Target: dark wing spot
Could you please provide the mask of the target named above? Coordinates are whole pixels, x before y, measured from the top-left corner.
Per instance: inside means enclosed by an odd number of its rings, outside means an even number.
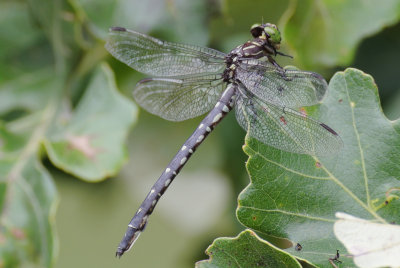
[[[310,72],[310,75],[316,78],[321,80],[325,80],[320,74],[312,72]]]
[[[145,78],[141,80],[137,83],[137,85],[149,82],[153,81],[153,79],[151,78]]]
[[[320,125],[331,133],[336,136],[338,136],[338,135],[335,131],[325,124],[324,123],[320,123]]]
[[[283,92],[284,90],[285,89],[281,86],[279,86],[278,89],[279,92]]]
[[[115,27],[111,27],[110,30],[111,31],[127,31],[126,28],[122,27],[117,27],[119,26]]]

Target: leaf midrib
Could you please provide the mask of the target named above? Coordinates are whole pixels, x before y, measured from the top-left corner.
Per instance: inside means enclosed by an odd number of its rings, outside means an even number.
[[[368,180],[368,176],[367,174],[363,149],[361,145],[361,141],[357,126],[356,125],[355,114],[354,110],[355,104],[351,99],[349,92],[349,88],[348,86],[346,73],[344,73],[343,77],[345,89],[348,100],[349,107],[351,111],[352,120],[352,124],[360,153],[360,157],[362,169],[364,184],[365,189],[366,193],[367,205],[365,205],[362,201],[357,198],[362,206],[375,217],[375,218],[383,223],[387,222],[382,218],[375,212],[371,203],[369,191]],[[344,186],[341,182],[337,181],[337,183],[339,183]],[[351,191],[351,196],[355,196]],[[328,170],[324,169],[326,172],[330,172]],[[354,103],[354,105],[351,104]]]

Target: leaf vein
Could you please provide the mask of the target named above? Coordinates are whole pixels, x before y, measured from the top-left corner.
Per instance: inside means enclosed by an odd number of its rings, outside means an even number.
[[[344,82],[346,92],[348,99],[351,112],[352,119],[352,123],[357,141],[360,153],[361,163],[364,181],[365,190],[366,192],[367,204],[368,208],[372,208],[371,203],[368,184],[368,178],[366,169],[365,164],[364,152],[362,147],[361,145],[361,141],[359,133],[356,124],[355,120],[354,107],[356,105],[352,105],[351,96],[350,98],[348,83],[347,85],[347,80],[345,77]]]
[[[335,219],[329,219],[307,215],[302,214],[298,213],[291,212],[278,209],[266,209],[258,208],[247,206],[240,205],[241,208],[249,209],[251,210],[265,212],[276,212],[288,215],[294,216],[311,219],[321,221],[330,222],[334,223],[335,221]]]

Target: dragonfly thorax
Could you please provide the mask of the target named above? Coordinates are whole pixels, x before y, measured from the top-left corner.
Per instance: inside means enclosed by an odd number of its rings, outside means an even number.
[[[225,60],[226,64],[226,68],[223,75],[225,82],[231,82],[235,80],[236,68],[238,67],[238,63],[242,60],[249,59],[259,59],[265,57],[272,63],[276,62],[270,57],[276,55],[275,49],[269,44],[268,40],[261,38],[254,38],[254,39],[243,44],[239,46],[234,49],[227,55]]]

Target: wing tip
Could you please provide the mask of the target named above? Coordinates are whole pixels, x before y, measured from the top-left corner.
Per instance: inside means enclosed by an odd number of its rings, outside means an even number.
[[[321,80],[325,80],[323,76],[317,73],[313,72],[309,72],[311,76],[315,77],[316,78]]]
[[[136,87],[137,85],[138,87],[138,85],[153,81],[155,79],[153,78],[145,78],[141,80],[137,83]]]
[[[338,133],[331,128],[325,124],[324,123],[320,123],[320,127],[321,126],[335,136],[339,136]]]
[[[109,30],[110,31],[118,31],[123,32],[127,31],[127,29],[123,27],[115,26],[114,27],[110,27]]]

